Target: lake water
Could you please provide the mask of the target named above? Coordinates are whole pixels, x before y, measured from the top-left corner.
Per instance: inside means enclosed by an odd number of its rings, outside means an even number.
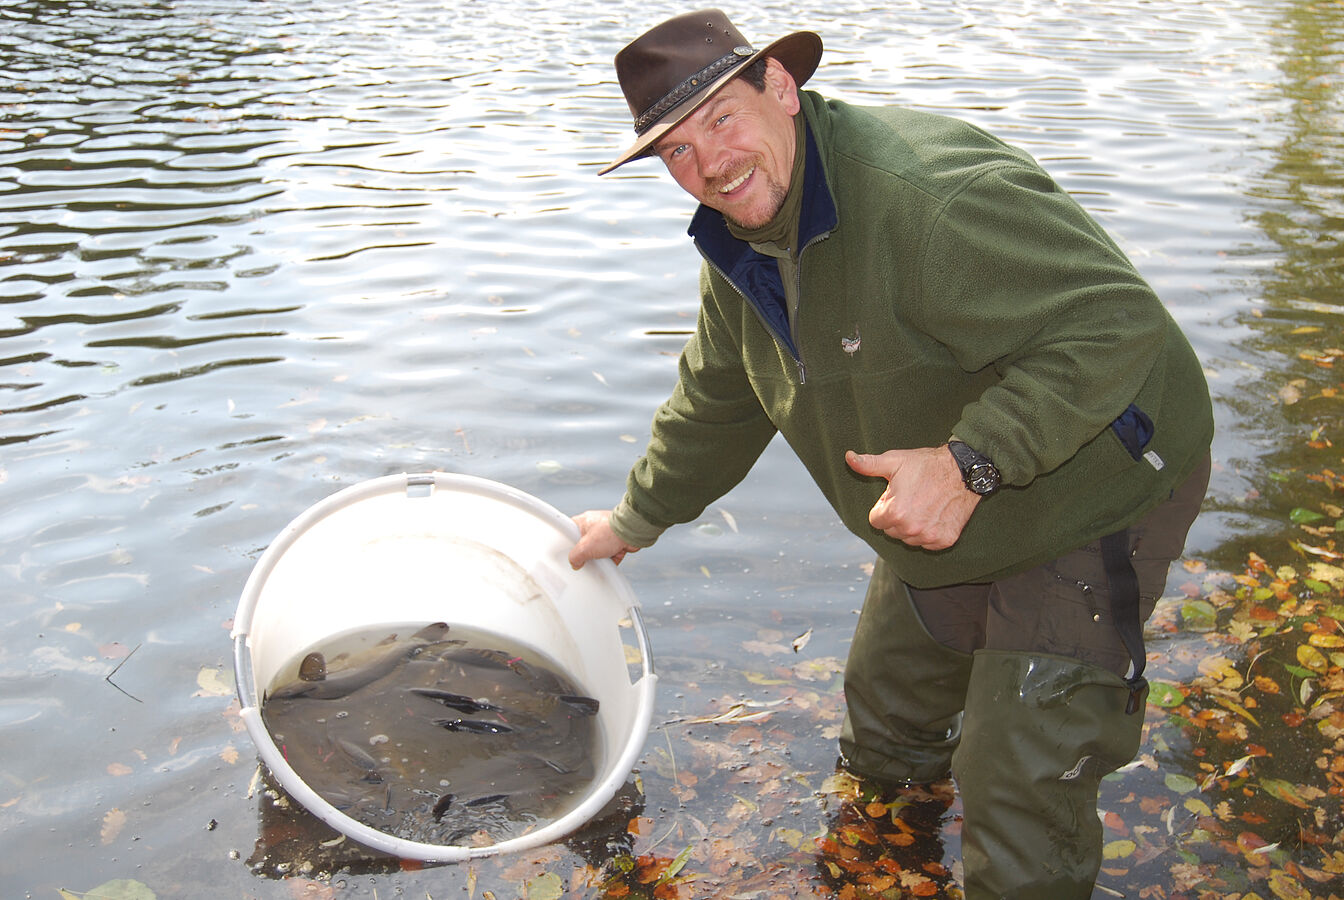
[[[256,853],[266,803],[232,697],[230,626],[238,595],[257,557],[289,519],[337,489],[391,472],[445,470],[504,481],[571,513],[615,503],[695,317],[697,256],[684,234],[692,206],[653,161],[595,176],[631,134],[609,61],[629,38],[683,7],[656,0],[631,13],[589,0],[437,4],[400,0],[287,3],[0,0],[0,707],[0,888],[5,896],[52,897],[132,878],[164,897],[298,897],[277,875],[310,873],[310,888],[364,896],[454,896],[477,890],[477,869],[367,867],[356,877]],[[1273,475],[1307,466],[1303,442],[1340,421],[1321,354],[1337,346],[1344,287],[1339,240],[1344,227],[1344,10],[1336,0],[1063,0],[828,2],[803,0],[728,11],[758,45],[799,27],[819,31],[828,49],[809,87],[854,103],[894,103],[961,116],[1029,149],[1113,233],[1185,328],[1211,376],[1219,426],[1212,493],[1188,547],[1191,556],[1237,570],[1248,548],[1285,532],[1292,496]],[[641,804],[657,835],[712,818],[679,775],[658,780],[662,758],[684,749],[670,720],[722,711],[709,697],[725,673],[763,668],[761,649],[812,630],[803,658],[843,659],[870,556],[836,521],[785,448],[774,444],[743,486],[622,568],[643,600],[662,679]],[[791,763],[815,774],[833,762],[834,741],[800,728]],[[479,872],[503,898],[531,875]],[[657,853],[687,845],[680,830]]]

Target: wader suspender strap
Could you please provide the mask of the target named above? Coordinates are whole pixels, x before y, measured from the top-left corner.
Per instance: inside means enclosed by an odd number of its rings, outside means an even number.
[[[1140,615],[1140,603],[1138,579],[1131,563],[1127,528],[1101,538],[1103,560],[1110,587],[1112,615],[1115,627],[1131,659],[1132,673],[1125,681],[1131,692],[1126,705],[1126,713],[1131,714],[1140,708],[1142,692],[1147,683],[1143,675],[1146,662]]]

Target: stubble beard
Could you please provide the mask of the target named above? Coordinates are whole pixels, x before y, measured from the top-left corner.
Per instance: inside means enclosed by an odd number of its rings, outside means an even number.
[[[755,166],[755,175],[765,179],[766,205],[762,215],[753,215],[750,220],[739,219],[727,211],[723,211],[725,218],[739,229],[752,230],[768,225],[781,210],[787,197],[787,189],[775,181],[764,171],[763,160],[758,158],[751,163]],[[732,178],[724,178],[716,181],[710,188],[710,197],[717,197],[719,188],[724,184],[731,183]]]

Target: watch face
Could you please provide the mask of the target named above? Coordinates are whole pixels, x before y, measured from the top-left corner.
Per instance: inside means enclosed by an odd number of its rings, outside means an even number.
[[[992,464],[981,463],[973,466],[967,471],[966,478],[967,486],[974,492],[982,495],[990,493],[1000,485],[1000,476],[997,470]]]

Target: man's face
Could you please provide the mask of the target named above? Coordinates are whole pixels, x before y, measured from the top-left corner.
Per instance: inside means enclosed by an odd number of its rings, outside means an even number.
[[[729,220],[747,229],[766,225],[780,209],[789,189],[795,149],[795,130],[793,117],[801,108],[794,79],[774,58],[768,60],[765,91],[759,92],[743,79],[734,79],[711,100],[657,142],[655,150],[679,185],[699,201],[725,215]]]

